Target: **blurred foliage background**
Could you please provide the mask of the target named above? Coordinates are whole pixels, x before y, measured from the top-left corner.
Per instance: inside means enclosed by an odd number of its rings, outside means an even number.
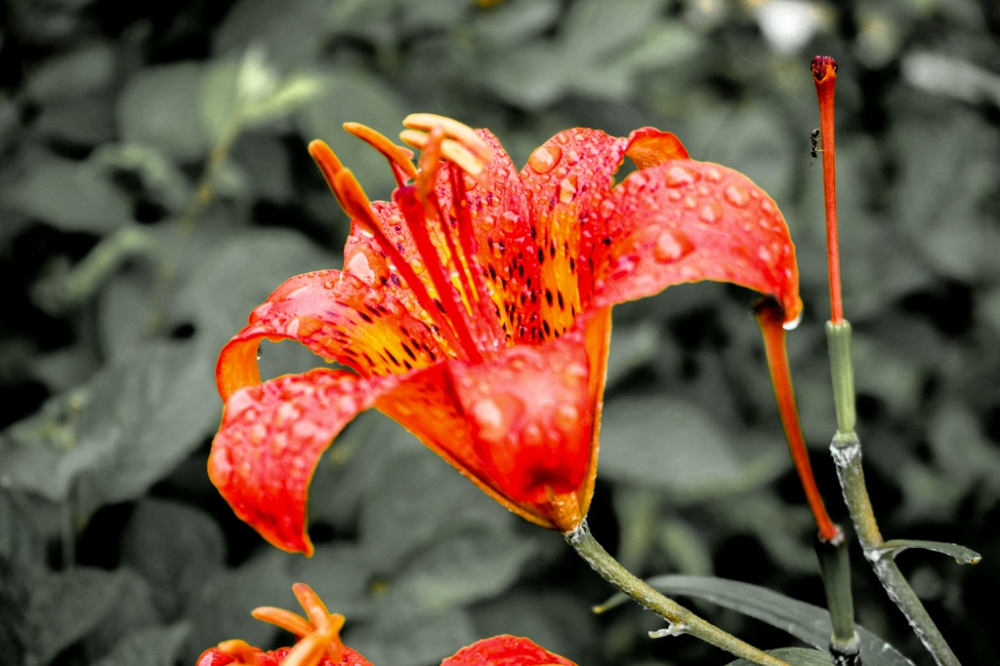
[[[617,136],[649,124],[678,133],[694,157],[741,169],[778,200],[797,243],[807,315],[788,340],[804,423],[822,490],[836,520],[847,521],[827,449],[834,421],[822,322],[828,317],[819,165],[809,157],[809,133],[818,123],[808,59],[821,52],[839,60],[839,174],[846,313],[855,325],[860,428],[870,489],[885,535],[961,542],[985,555],[978,567],[959,567],[945,557],[911,551],[898,560],[965,664],[989,663],[1000,650],[995,624],[1000,566],[1000,75],[1000,6],[990,0],[507,0],[197,0],[120,4],[106,0],[4,0],[0,30],[0,663],[39,666],[192,664],[202,649],[236,636],[267,648],[291,640],[248,616],[257,604],[292,607],[291,582],[307,581],[347,620],[346,641],[381,666],[430,665],[477,638],[504,632],[525,635],[583,664],[722,664],[727,656],[690,638],[652,641],[644,633],[662,623],[632,606],[590,614],[611,592],[555,535],[521,523],[388,420],[373,412],[359,418],[323,459],[310,499],[311,532],[319,547],[312,561],[275,551],[235,518],[207,480],[204,463],[222,409],[212,382],[216,354],[272,289],[294,274],[339,265],[347,224],[304,149],[313,137],[328,140],[376,200],[389,195],[392,176],[379,156],[340,129],[343,121],[361,121],[393,136],[406,113],[429,110],[493,129],[519,164],[552,133],[573,126],[599,127]],[[822,589],[810,543],[812,525],[785,449],[747,291],[716,284],[686,286],[616,309],[599,481],[591,522],[595,534],[634,572],[710,574],[757,583],[822,606]],[[929,661],[854,548],[858,621],[924,665]],[[765,649],[794,643],[790,637],[761,623],[696,602],[711,619]],[[315,363],[301,348],[266,343],[261,363],[268,377]]]

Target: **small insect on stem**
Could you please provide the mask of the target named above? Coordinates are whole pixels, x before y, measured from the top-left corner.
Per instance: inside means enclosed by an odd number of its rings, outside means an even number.
[[[819,128],[812,130],[810,137],[811,145],[810,152],[811,158],[814,160],[818,158],[818,153],[823,151],[819,147],[821,132]],[[812,162],[810,165],[812,169]]]

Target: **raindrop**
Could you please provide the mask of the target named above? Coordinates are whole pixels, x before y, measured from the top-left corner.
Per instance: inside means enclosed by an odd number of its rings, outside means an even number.
[[[562,377],[565,384],[571,387],[579,387],[587,378],[589,373],[587,368],[584,364],[577,362],[570,362],[563,370]]]
[[[500,227],[504,232],[509,234],[514,232],[520,219],[519,215],[512,211],[505,211],[501,217],[500,222]]]
[[[578,152],[574,150],[570,150],[568,153],[567,158],[569,165],[573,165],[580,161],[580,156]]]
[[[555,424],[558,429],[565,432],[570,431],[576,427],[580,419],[580,413],[577,407],[569,403],[563,403],[556,409],[555,416]]]
[[[666,174],[666,183],[668,187],[678,187],[688,185],[697,181],[700,176],[696,173],[677,165],[675,165],[668,170]]]
[[[250,440],[253,445],[261,445],[265,440],[267,436],[267,427],[262,423],[257,423],[250,428]]]
[[[563,203],[568,204],[574,199],[576,192],[576,187],[575,178],[571,177],[563,179],[560,184],[559,195],[559,200]]]
[[[782,326],[785,330],[793,330],[797,328],[801,322],[803,315],[803,311],[800,311],[794,320],[788,321],[783,323]]]
[[[688,196],[684,198],[683,205],[685,209],[692,210],[697,207],[697,201],[694,197]]]
[[[675,202],[679,201],[683,198],[683,194],[677,190],[668,190],[667,195],[668,199]]]
[[[776,211],[774,204],[768,199],[764,199],[761,203],[761,210],[765,213],[769,215],[773,215]]]
[[[760,260],[766,263],[770,263],[774,260],[769,250],[766,247],[762,246],[758,250],[758,256]]]
[[[562,157],[562,149],[556,145],[543,145],[535,150],[528,159],[528,164],[532,170],[539,174],[543,174],[547,173],[553,169]]]
[[[488,232],[494,229],[496,225],[496,220],[494,216],[487,214],[478,220],[478,225],[481,230]]]
[[[704,206],[699,213],[699,217],[703,222],[711,224],[718,222],[722,214],[721,207],[718,203],[712,202]]]
[[[717,169],[713,167],[706,171],[705,176],[706,180],[713,182],[720,182],[722,177],[721,173]]]
[[[683,233],[673,230],[665,230],[658,235],[654,249],[654,256],[656,260],[662,263],[668,263],[676,261],[693,251],[693,246],[690,241]]]
[[[699,184],[696,189],[697,195],[701,197],[707,197],[711,194],[711,190],[709,188],[706,184]]]
[[[527,445],[537,446],[543,442],[543,434],[541,428],[535,423],[530,423],[522,430],[522,439]]]
[[[724,194],[725,200],[734,206],[739,207],[745,206],[749,199],[749,195],[745,189],[735,185],[731,185],[725,189]]]

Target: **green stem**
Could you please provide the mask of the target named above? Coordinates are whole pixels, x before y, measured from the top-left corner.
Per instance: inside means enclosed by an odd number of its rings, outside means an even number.
[[[836,540],[827,541],[817,537],[814,544],[820,566],[828,607],[831,617],[833,632],[829,646],[836,666],[851,666],[860,665],[860,641],[854,627],[854,611],[851,587],[851,579],[846,538],[841,534]]]
[[[876,521],[866,486],[861,462],[862,452],[860,440],[854,431],[855,417],[854,405],[855,401],[851,352],[851,326],[845,321],[841,324],[826,323],[838,424],[838,430],[831,444],[831,454],[836,465],[842,491],[864,554],[889,596],[906,617],[911,627],[940,666],[962,666],[930,616],[888,553],[881,550],[883,540]]]
[[[590,566],[606,580],[644,607],[658,614],[668,622],[668,628],[652,635],[659,637],[686,634],[694,636],[734,655],[761,666],[789,666],[786,663],[742,641],[696,615],[676,602],[666,597],[632,574],[611,556],[595,539],[585,520],[577,529],[563,534],[566,540]]]

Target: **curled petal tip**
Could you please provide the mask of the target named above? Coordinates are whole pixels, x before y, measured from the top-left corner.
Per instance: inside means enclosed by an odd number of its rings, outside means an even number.
[[[236,639],[219,643],[217,647],[220,652],[234,658],[236,663],[245,666],[255,666],[257,663],[256,650],[243,640]]]

